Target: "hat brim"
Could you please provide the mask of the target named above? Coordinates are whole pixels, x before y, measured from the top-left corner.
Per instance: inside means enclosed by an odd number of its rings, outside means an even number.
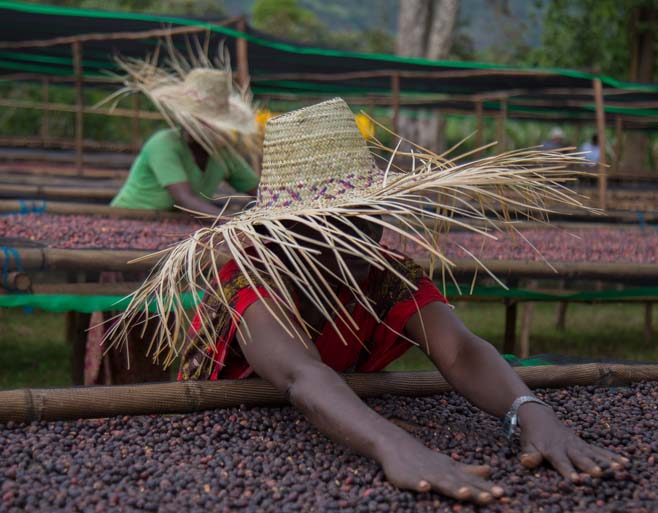
[[[182,86],[173,85],[157,88],[149,94],[151,99],[167,118],[184,125],[186,120],[193,118],[212,129],[222,132],[228,132],[235,131],[246,135],[256,133],[258,128],[252,109],[239,95],[232,94],[228,100],[227,109],[220,109],[216,106],[195,100],[184,94],[187,90]]]

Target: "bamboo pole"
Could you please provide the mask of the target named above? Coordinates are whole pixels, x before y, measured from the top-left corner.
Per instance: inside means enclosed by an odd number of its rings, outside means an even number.
[[[497,138],[499,147],[501,152],[507,151],[507,125],[508,109],[507,98],[500,98],[500,113],[498,119],[498,131]]]
[[[606,209],[607,180],[606,159],[605,113],[603,99],[603,93],[601,81],[598,78],[593,80],[593,85],[596,109],[596,121],[598,140],[600,151],[598,170],[599,188],[599,208]]]
[[[51,162],[68,163],[75,162],[75,155],[71,156],[64,154],[54,154],[36,155],[29,153],[15,153],[10,156],[11,160],[28,161]],[[83,147],[86,148],[100,150],[108,150],[113,152],[128,153],[133,151],[132,143],[124,143],[104,141],[97,141],[83,140]],[[42,137],[0,136],[0,146],[25,147],[42,147],[44,143]],[[51,137],[45,143],[51,147],[65,149],[75,148],[76,143],[74,139],[56,138]],[[84,161],[90,162],[103,157],[98,157],[92,154],[85,156]],[[83,167],[82,176],[86,175]],[[81,176],[76,171],[75,176]]]
[[[0,196],[9,197],[24,196],[28,196],[32,198],[74,198],[94,200],[110,200],[114,198],[119,191],[119,187],[98,189],[87,187],[77,187],[21,184],[2,184],[0,187]]]
[[[87,187],[91,186],[95,188],[106,187],[118,187],[122,185],[123,180],[99,180],[76,176],[72,177],[46,175],[42,176],[29,174],[17,174],[7,171],[6,173],[0,172],[0,188],[2,184],[21,185],[63,186],[74,187]]]
[[[400,104],[400,74],[395,72],[390,75],[391,85],[391,97],[392,119],[391,118],[392,128],[393,132],[399,133],[399,126]]]
[[[49,117],[49,108],[43,108],[42,113],[41,136],[44,142],[49,139],[49,126],[50,122]],[[44,104],[49,104],[49,81],[46,77],[42,82],[42,99]]]
[[[132,138],[132,148],[135,153],[139,152],[141,146],[140,125],[140,95],[134,94],[132,97],[133,114],[131,118]]]
[[[475,101],[476,130],[476,147],[479,148],[483,145],[483,104],[481,100]]]
[[[615,145],[614,166],[613,164],[614,174],[621,175],[620,165],[621,159],[622,146],[623,134],[623,120],[621,116],[617,115],[615,118],[615,139],[616,137]]]
[[[472,260],[457,260],[453,272],[457,277],[466,276],[471,277],[477,268],[481,272],[483,264],[499,277],[508,277],[517,278],[524,277],[572,279],[581,278],[608,280],[618,280],[639,281],[648,286],[658,282],[658,266],[650,264],[594,263],[589,262],[575,263],[553,263],[558,270],[557,274],[542,262],[484,260],[481,265]],[[21,259],[24,270],[74,269],[78,267],[82,270],[133,270],[138,271],[149,270],[158,258],[154,257],[130,264],[128,261],[148,255],[153,252],[140,250],[31,248],[16,247]],[[13,259],[9,258],[7,271],[18,270]],[[429,261],[416,260],[424,269],[429,269]],[[0,267],[5,266],[5,256],[0,252]],[[223,263],[224,259],[218,257],[218,262]]]
[[[650,301],[645,304],[644,329],[644,334],[645,344],[649,346],[652,342],[653,338],[652,313],[652,309],[653,305]]]
[[[81,282],[79,283],[35,283],[31,285],[32,294],[47,295],[65,295],[88,296],[127,296],[139,288],[143,282],[119,282],[115,283],[95,282]]]
[[[4,173],[11,173],[29,176],[70,177],[78,177],[77,172],[69,167],[64,167],[60,165],[48,165],[48,163],[38,162],[40,163],[25,163],[21,164],[13,163],[6,164],[0,163],[0,171]],[[105,179],[119,179],[123,180],[128,176],[128,171],[124,169],[112,169],[84,168],[82,178]]]
[[[249,82],[248,47],[248,43],[245,37],[237,37],[236,40],[237,68],[238,83],[243,88],[248,88]],[[245,33],[247,25],[244,16],[239,18],[236,24],[236,29],[240,32]]]
[[[515,354],[516,338],[516,323],[518,307],[518,304],[516,300],[506,298],[503,300],[505,307],[505,327],[503,343],[503,352],[506,354]]]
[[[18,263],[12,255],[0,254],[0,265],[10,271],[15,271],[20,268],[25,271],[150,271],[158,259],[158,255],[151,251],[135,250],[60,249],[56,248],[36,248],[14,247],[20,258]],[[137,262],[130,263],[136,258],[145,258]]]
[[[524,302],[522,306],[521,325],[519,341],[520,351],[520,357],[524,359],[529,357],[530,353],[530,337],[534,308],[534,302]]]
[[[37,102],[35,101],[8,99],[2,98],[0,101],[0,107],[18,108],[64,112],[77,112],[77,107],[71,105],[60,103]],[[82,110],[83,114],[96,114],[114,117],[133,118],[135,114],[135,109],[117,108],[113,109],[83,106]],[[164,119],[159,112],[140,110],[137,113],[140,119],[159,120]],[[138,94],[134,96],[138,98]]]
[[[0,212],[7,213],[19,213],[21,210],[30,212],[35,211],[44,211],[51,214],[76,215],[94,215],[122,219],[140,219],[161,220],[168,219],[192,221],[192,217],[186,213],[175,211],[165,211],[146,209],[128,209],[88,203],[50,202],[27,200],[0,200]]]
[[[206,26],[193,26],[195,27],[183,26],[185,27],[167,28],[136,32],[94,33],[71,36],[58,37],[45,40],[14,41],[0,42],[0,49],[33,48],[79,43],[90,41],[134,40],[154,38],[160,37],[195,33],[207,30]]]
[[[83,116],[84,102],[82,88],[82,49],[80,40],[77,40],[72,43],[73,63],[75,79],[76,104],[75,123],[75,154],[76,158],[75,163],[78,174],[82,174],[83,164]]]
[[[10,272],[3,277],[0,290],[0,294],[8,292],[19,292],[24,293],[30,291],[32,287],[32,281],[29,275],[23,272]]]
[[[481,265],[472,260],[456,260],[453,272],[457,277],[470,276],[477,270],[482,273],[482,264],[499,277],[521,277],[555,279],[568,279],[585,278],[609,280],[621,280],[638,281],[647,286],[658,283],[658,266],[654,264],[608,263],[596,262],[551,262],[558,272],[555,272],[542,262],[503,260],[484,260]],[[429,260],[417,259],[416,263],[429,270]]]
[[[260,378],[245,380],[187,381],[152,384],[113,386],[90,386],[55,389],[19,389],[0,392],[0,422],[22,422],[66,420],[81,418],[97,418],[121,415],[178,414],[211,409],[237,407],[242,404],[265,406],[283,405],[287,403],[285,395]],[[592,363],[581,365],[523,367],[513,369],[530,388],[557,388],[580,385],[619,386],[641,381],[658,381],[658,365],[621,365]],[[356,394],[364,398],[389,394],[416,397],[430,396],[448,392],[452,388],[438,372],[380,372],[367,374],[344,374],[344,379]]]

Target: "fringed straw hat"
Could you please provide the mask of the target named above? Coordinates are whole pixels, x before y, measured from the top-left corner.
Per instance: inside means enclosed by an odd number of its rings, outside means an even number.
[[[208,294],[235,315],[217,283],[222,260],[232,257],[251,287],[263,287],[276,301],[271,313],[291,335],[310,331],[285,283],[293,283],[332,324],[336,317],[355,327],[349,313],[343,308],[327,280],[328,271],[318,259],[318,244],[334,253],[340,272],[332,277],[350,289],[357,301],[378,318],[343,259],[349,255],[358,256],[375,266],[397,274],[389,259],[394,254],[357,227],[356,219],[372,222],[423,248],[434,263],[450,273],[454,264],[443,253],[439,238],[453,225],[493,238],[502,229],[515,226],[510,218],[500,213],[512,210],[531,219],[548,212],[545,201],[586,209],[573,192],[562,184],[574,176],[565,166],[581,162],[579,158],[565,154],[533,150],[519,150],[467,162],[460,157],[451,160],[418,147],[407,155],[412,169],[399,169],[394,162],[395,150],[380,168],[356,125],[352,113],[344,100],[337,98],[270,119],[266,126],[261,180],[256,201],[251,208],[228,218],[220,217],[213,226],[200,229],[186,240],[165,251],[159,266],[134,296],[120,323],[116,323],[110,336],[122,335],[132,325],[143,321],[143,313],[149,304],[156,309],[160,322],[154,344],[154,355],[166,354],[165,365],[179,354],[190,319],[181,302],[183,292]],[[215,328],[202,307],[200,337],[209,349],[215,346]],[[301,224],[319,233],[321,241],[313,243],[290,227],[291,223]],[[375,141],[377,151],[388,150]]]
[[[223,58],[213,63],[201,49],[198,44],[197,54],[185,57],[175,49],[172,42],[168,40],[169,57],[163,65],[158,65],[159,50],[145,60],[133,59],[117,59],[118,64],[128,74],[124,79],[125,87],[117,94],[121,95],[131,92],[141,92],[149,98],[172,126],[180,125],[210,154],[214,154],[219,146],[231,140],[230,132],[238,132],[244,134],[252,134],[257,131],[256,114],[251,105],[251,97],[247,89],[241,90],[234,84],[228,58],[221,47],[219,53]]]

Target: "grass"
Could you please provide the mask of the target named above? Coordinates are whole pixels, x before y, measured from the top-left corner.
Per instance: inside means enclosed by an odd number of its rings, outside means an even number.
[[[621,304],[599,305],[569,304],[565,333],[561,332],[555,328],[556,305],[552,303],[539,303],[535,305],[530,347],[532,354],[551,353],[597,358],[628,359],[650,361],[658,360],[658,344],[645,345],[643,331],[644,305]],[[65,320],[63,314],[44,312],[25,313],[20,309],[1,309],[0,314],[0,388],[59,386],[70,385],[69,345],[65,341]],[[501,349],[504,330],[504,307],[499,304],[463,303],[457,305],[456,312],[470,329]],[[432,365],[419,350],[413,349],[390,366],[388,370],[430,370]]]

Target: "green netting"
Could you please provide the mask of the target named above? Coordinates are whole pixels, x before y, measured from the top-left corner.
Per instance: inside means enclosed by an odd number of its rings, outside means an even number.
[[[35,308],[53,312],[76,311],[87,313],[98,311],[120,311],[126,309],[129,299],[121,296],[54,295],[34,294],[8,294],[0,296],[0,307],[12,308],[19,307]],[[615,301],[631,299],[637,299],[658,300],[658,287],[640,287],[621,290],[586,291],[567,294],[540,292],[521,289],[511,289],[507,290],[495,287],[475,287],[473,291],[474,296],[531,301]],[[444,293],[453,301],[457,301],[460,296],[455,286],[448,286]],[[185,294],[182,299],[183,304],[187,309],[194,306],[193,295]],[[468,286],[463,286],[461,292],[469,292]]]
[[[362,53],[320,48],[300,46],[286,42],[269,40],[255,35],[241,32],[234,29],[219,26],[203,21],[171,16],[74,8],[34,4],[26,4],[21,2],[5,0],[0,0],[0,8],[50,15],[90,17],[112,19],[139,20],[151,22],[203,27],[213,32],[217,32],[234,37],[243,38],[252,43],[287,52],[308,55],[354,58],[395,63],[418,64],[434,67],[454,67],[466,69],[478,69],[532,71],[563,75],[567,77],[586,79],[598,78],[605,84],[614,87],[657,92],[658,86],[651,84],[638,84],[621,81],[605,75],[591,73],[583,71],[560,68],[539,68],[524,66],[515,66],[467,61],[454,61],[432,60],[421,58],[405,57],[387,54]]]
[[[540,357],[532,357],[524,359],[521,359],[516,356],[512,354],[503,354],[504,359],[513,366],[530,367],[535,366],[539,366],[554,365],[550,362]]]
[[[121,311],[125,310],[129,303],[129,298],[115,295],[108,296],[96,295],[92,296],[86,295],[61,295],[29,294],[10,294],[0,296],[0,307],[13,308],[19,307],[28,308],[34,308],[46,311],[57,312],[75,311],[79,312],[88,313],[99,311]],[[186,309],[194,307],[193,298],[191,294],[185,294],[181,300]],[[152,311],[156,308],[149,308]]]

